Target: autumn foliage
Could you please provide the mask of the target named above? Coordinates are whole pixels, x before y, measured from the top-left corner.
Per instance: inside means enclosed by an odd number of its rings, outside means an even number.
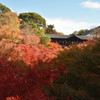
[[[20,29],[20,18],[19,20],[17,14],[11,12],[9,12],[4,13],[0,13],[1,14],[0,19],[0,100],[43,100],[47,100],[50,98],[46,96],[48,91],[41,89],[48,84],[51,86],[54,79],[58,78],[60,70],[57,68],[53,68],[53,63],[55,62],[51,61],[56,57],[60,48],[54,49],[48,48],[48,44],[47,47],[43,44],[40,44],[40,39],[36,34],[32,33],[25,35]],[[53,97],[49,97],[52,99],[53,99]],[[55,72],[56,69],[56,74]]]
[[[91,40],[83,44],[88,44],[87,46],[80,48],[78,44],[77,47],[71,47],[68,49],[65,48],[64,50],[58,48],[58,49],[53,48],[52,45],[48,48],[42,45],[37,46],[25,44],[19,44],[3,42],[1,40],[0,45],[0,99],[3,100],[28,100],[26,99],[33,100],[31,99],[38,100],[56,100],[61,99],[61,98],[65,100],[66,98],[71,100],[74,98],[75,100],[80,99],[78,100],[82,99],[83,100],[87,98],[91,100],[94,98],[97,98],[97,100],[99,95],[98,92],[99,87],[98,86],[99,71],[98,67],[94,68],[99,65],[99,60],[94,60],[94,62],[92,62],[92,60],[88,60],[90,64],[85,63],[83,63],[87,65],[81,65],[82,62],[85,61],[82,57],[86,57],[87,60],[89,56],[93,58],[90,59],[93,59],[94,55],[96,57],[99,52],[99,48],[98,47],[99,43],[99,39],[95,40]],[[90,53],[95,52],[91,55],[85,56],[87,49]],[[90,86],[94,86],[93,90],[97,91],[96,93],[91,90],[90,92],[90,89],[89,84],[90,84]],[[90,66],[91,63],[93,64],[94,64],[93,71]],[[83,82],[82,78],[86,80],[87,83],[81,83]],[[83,91],[85,87],[87,87],[87,91]],[[79,56],[81,60],[76,60]],[[80,86],[84,88],[80,91]],[[92,93],[94,92],[95,94],[93,97]],[[65,93],[62,97],[62,92],[63,94],[65,91]],[[58,51],[61,50],[59,55]],[[88,66],[87,67],[86,71],[85,70],[86,67],[84,66]],[[91,80],[89,80],[89,77],[91,77]],[[95,82],[93,81],[95,76]],[[82,95],[85,95],[83,99]],[[80,70],[77,68],[81,68]],[[54,60],[52,59],[57,58]],[[95,42],[95,43],[92,42],[96,41]],[[75,80],[76,84],[74,82]],[[74,91],[77,90],[77,92]],[[78,51],[81,50],[80,52]],[[73,63],[70,62],[72,61]],[[75,76],[78,75],[77,77]],[[95,88],[98,87],[97,89]]]
[[[32,33],[27,34],[25,30],[24,31],[20,30],[20,20],[16,14],[11,12],[7,13],[0,13],[1,14],[0,19],[0,100],[99,100],[100,96],[100,79],[99,81],[100,75],[100,40],[99,38],[91,39],[83,43],[75,45],[62,49],[62,48],[59,44],[55,43],[49,43],[44,41],[48,41],[44,38]],[[46,45],[43,44],[46,43]],[[25,34],[22,33],[24,32]]]
[[[59,65],[63,64],[65,67],[65,72],[66,70],[67,74],[60,74],[60,80],[58,79],[53,81],[53,85],[54,87],[52,88],[48,86],[46,89],[49,91],[49,95],[55,97],[55,100],[66,100],[67,97],[67,100],[99,100],[100,96],[100,62],[100,38],[93,38],[95,39],[91,39],[83,43],[76,45],[74,45],[68,48],[66,48],[60,52],[55,61],[55,66],[57,67]]]
[[[46,95],[46,92],[42,90],[42,87],[46,86],[47,84],[52,85],[52,81],[59,76],[59,71],[61,70],[57,70],[54,68],[50,67],[50,63],[54,57],[55,58],[57,55],[57,50],[49,49],[44,46],[40,45],[39,47],[32,45],[24,44],[20,44],[8,43],[3,41],[3,43],[1,40],[0,45],[0,82],[0,99],[3,100],[7,99],[8,100],[12,98],[15,100],[17,99],[15,98],[21,98],[17,100],[24,99],[24,100],[31,99],[37,100],[39,99],[44,100],[48,100],[48,97],[44,96]],[[56,75],[55,73],[55,69],[57,73]],[[45,65],[46,64],[48,65]],[[52,64],[51,65],[52,67]]]

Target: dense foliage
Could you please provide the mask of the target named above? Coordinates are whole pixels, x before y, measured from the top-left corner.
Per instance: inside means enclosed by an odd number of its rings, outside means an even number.
[[[46,95],[46,91],[43,91],[42,88],[44,86],[47,84],[52,84],[51,80],[52,78],[52,76],[50,76],[56,72],[54,71],[53,73],[50,68],[47,68],[43,70],[34,70],[32,69],[27,72],[27,75],[26,73],[22,73],[20,69],[16,68],[14,68],[14,65],[10,65],[5,62],[7,61],[1,60],[0,61],[0,99],[3,100],[13,97],[18,98],[20,98],[16,100],[27,100],[27,99],[30,100],[34,99],[35,100],[48,100],[48,97],[44,96]],[[56,76],[55,74],[55,78],[58,77],[58,73]],[[13,100],[12,98],[11,100]],[[15,100],[17,99],[13,99]],[[59,73],[59,70],[58,71]]]
[[[56,60],[56,62],[55,66],[57,66],[61,64],[63,64],[63,66],[65,66],[67,74],[63,74],[63,72],[60,77],[60,80],[56,80],[53,82],[53,86],[55,87],[52,88],[48,86],[48,87],[45,88],[49,90],[49,96],[54,96],[55,98],[55,100],[66,100],[66,98],[69,98],[71,100],[99,100],[100,98],[100,45],[100,39],[93,39],[95,40],[90,40],[85,43],[77,45],[74,46],[63,50],[58,56]]]
[[[30,33],[35,35],[39,37],[40,39],[40,43],[46,45],[50,42],[50,38],[44,34],[44,30],[46,26],[46,22],[44,18],[38,14],[37,13],[33,13],[29,12],[31,13],[21,13],[19,16],[19,17],[21,20],[22,18],[21,23],[20,29],[22,30],[23,34],[29,35]]]
[[[19,26],[20,28],[20,19],[19,21],[18,17],[16,13],[9,12],[5,12],[7,13],[0,13],[0,40],[11,42],[17,43],[21,43],[21,36]]]
[[[3,6],[0,2],[0,13],[3,12],[1,13],[10,12],[12,11],[7,7],[4,5]]]
[[[37,13],[33,13],[29,12],[30,13],[22,13],[19,15],[19,19],[20,17],[22,19],[22,23],[27,22],[30,26],[31,24],[33,28],[39,27],[40,29],[40,27],[45,28],[46,26],[46,22],[44,18],[38,14]]]
[[[44,47],[44,45],[35,46],[31,45],[31,46],[27,44],[20,44],[8,43],[0,42],[0,98],[1,100],[5,100],[5,98],[12,97],[17,97],[21,99],[27,100],[28,99],[32,99],[36,100],[40,99],[43,100],[47,100],[48,97],[44,96],[46,95],[46,92],[42,90],[42,86],[43,87],[48,84],[51,85],[52,85],[52,83],[53,79],[58,77],[59,75],[59,71],[62,71],[55,68],[52,68],[54,61],[53,63],[52,59],[57,56],[57,49],[52,49],[54,48],[49,49]],[[55,69],[57,72],[57,74],[55,74]],[[51,61],[52,63],[52,64],[50,63]],[[51,75],[53,74],[54,76]],[[60,50],[59,48],[58,50]],[[53,77],[55,78],[52,78]]]
[[[97,38],[91,39],[86,42],[68,47],[67,47],[63,49],[62,48],[59,44],[55,43],[49,43],[48,39],[44,34],[40,28],[35,28],[35,29],[29,24],[24,23],[22,27],[20,24],[20,20],[16,14],[11,12],[7,12],[3,13],[1,11],[0,16],[0,100],[99,100],[100,98],[100,38]],[[41,21],[37,20],[36,21],[35,25],[40,25],[36,27],[40,27]],[[32,13],[28,13],[28,17],[29,21],[31,19],[29,16]],[[40,16],[36,14],[34,18],[37,16],[41,17]],[[36,35],[38,33],[41,35]],[[45,24],[42,26],[45,27]],[[33,13],[32,16],[34,15]]]
[[[59,45],[57,47],[56,44],[55,44],[50,43],[48,48],[45,48],[44,45],[39,45],[38,47],[30,45],[24,44],[20,44],[8,43],[0,42],[0,68],[0,84],[0,96],[2,100],[5,100],[5,98],[14,97],[18,99],[18,100],[23,99],[25,100],[30,99],[39,100],[37,99],[45,100],[49,100],[50,98],[54,100],[72,100],[70,99],[79,100],[87,100],[85,99],[92,100],[99,100],[100,92],[100,86],[99,88],[100,80],[99,81],[100,73],[100,54],[99,56],[100,50],[99,46],[100,44],[100,39],[96,39],[98,40],[91,40],[83,44],[82,44],[68,48],[65,48],[63,51]],[[60,54],[58,56],[57,50],[61,50]],[[55,60],[51,60],[56,57],[57,57]]]
[[[85,30],[80,30],[77,35],[84,35],[87,31],[88,33],[88,29],[83,29]]]

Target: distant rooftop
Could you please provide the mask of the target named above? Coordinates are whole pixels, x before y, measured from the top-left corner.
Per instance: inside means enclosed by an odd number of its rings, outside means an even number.
[[[50,37],[51,38],[56,38],[59,39],[57,38],[65,39],[71,37],[70,35],[64,35],[52,34],[45,34],[45,35]]]
[[[70,38],[74,36],[80,39],[85,40],[96,37],[100,37],[100,35],[95,36],[97,35],[87,35],[83,36],[82,34],[82,36],[76,35],[64,35],[52,34],[45,34],[45,35],[50,37],[52,39],[66,39]]]

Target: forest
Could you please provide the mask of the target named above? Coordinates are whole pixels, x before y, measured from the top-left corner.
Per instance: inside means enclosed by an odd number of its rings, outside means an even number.
[[[78,44],[74,44],[69,47],[62,48],[58,43],[54,43],[50,42],[50,37],[46,36],[45,33],[46,32],[50,31],[53,27],[52,25],[46,26],[46,20],[40,15],[36,13],[32,12],[25,13],[21,13],[18,15],[10,10],[10,9],[2,4],[0,4],[0,100],[100,100],[100,38],[94,37],[96,38],[89,39],[88,41]],[[51,30],[56,34],[63,34],[55,31],[57,30]]]

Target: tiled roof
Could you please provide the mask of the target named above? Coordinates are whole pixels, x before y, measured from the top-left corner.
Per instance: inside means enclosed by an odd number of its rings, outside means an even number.
[[[91,38],[93,37],[85,36],[75,36],[83,40],[86,40]]]
[[[57,39],[67,39],[72,37],[76,37],[80,39],[85,40],[96,37],[100,37],[100,35],[95,36],[97,35],[87,35],[85,36],[81,35],[83,36],[75,35],[64,35],[52,34],[45,34],[45,35],[50,37],[52,40],[52,38]]]
[[[49,38],[54,38],[59,39],[57,38],[61,39],[65,39],[71,37],[70,35],[64,35],[52,34],[46,34],[44,35],[51,37]]]

